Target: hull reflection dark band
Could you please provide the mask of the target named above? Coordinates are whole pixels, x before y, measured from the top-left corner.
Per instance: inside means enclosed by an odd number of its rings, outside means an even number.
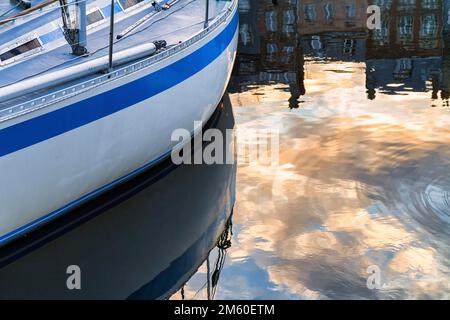
[[[184,284],[203,262],[223,231],[231,214],[234,203],[236,169],[235,165],[218,165],[206,166],[198,165],[176,166],[169,160],[164,163],[51,224],[0,250],[0,298],[63,299],[166,299]],[[224,132],[234,127],[234,120],[229,101],[226,97],[205,128],[216,128]],[[69,290],[65,284],[69,275],[66,271],[70,265],[80,266],[82,290]]]

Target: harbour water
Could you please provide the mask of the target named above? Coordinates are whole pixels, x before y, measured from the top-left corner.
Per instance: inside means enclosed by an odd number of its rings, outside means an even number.
[[[237,179],[237,201],[234,212],[234,234],[216,294],[217,299],[441,299],[450,297],[450,50],[444,48],[448,23],[448,3],[435,2],[436,7],[422,9],[418,0],[402,7],[399,1],[392,1],[392,8],[382,8],[383,21],[390,19],[399,22],[377,33],[365,30],[367,1],[353,1],[354,13],[348,18],[344,1],[280,1],[273,2],[240,1],[241,33],[238,61],[230,89],[238,129],[276,128],[280,134],[280,166],[239,165]],[[319,12],[325,2],[333,4],[336,14],[332,27]],[[374,269],[380,272],[380,288],[369,288],[367,281]],[[201,283],[195,278],[184,288],[194,297]]]
[[[7,247],[0,255],[0,297],[126,298],[137,299],[163,298],[180,299],[449,299],[450,292],[450,54],[445,41],[449,26],[447,1],[436,1],[437,5],[424,8],[413,2],[404,7],[394,0],[396,6],[382,9],[382,15],[398,22],[378,32],[366,30],[366,1],[353,1],[349,8],[342,0],[330,1],[335,9],[333,26],[317,13],[323,1],[276,1],[240,0],[240,47],[227,98],[210,125],[222,129],[257,130],[272,129],[279,133],[279,165],[251,164],[173,167],[168,162],[49,226]],[[68,291],[65,286],[66,266],[78,264],[84,274],[82,291]],[[367,282],[373,272],[379,273],[380,285],[373,289]]]

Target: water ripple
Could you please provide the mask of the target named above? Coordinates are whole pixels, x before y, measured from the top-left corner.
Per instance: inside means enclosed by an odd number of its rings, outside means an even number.
[[[440,176],[434,178],[424,177],[419,181],[406,184],[402,183],[397,194],[398,198],[392,199],[398,209],[408,214],[410,218],[414,220],[421,228],[440,238],[447,238],[450,234],[450,176]]]

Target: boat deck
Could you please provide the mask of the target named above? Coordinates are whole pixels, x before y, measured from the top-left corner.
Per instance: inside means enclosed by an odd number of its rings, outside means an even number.
[[[118,51],[130,48],[137,45],[158,40],[166,40],[168,46],[178,44],[190,38],[203,29],[206,1],[198,0],[172,0],[173,5],[170,9],[159,12],[135,30],[119,40],[115,40],[114,50]],[[109,24],[105,23],[104,27],[88,36],[87,45],[89,55],[85,57],[77,57],[71,54],[71,50],[68,44],[38,55],[32,58],[8,67],[0,67],[0,89],[5,86],[34,76],[107,55],[109,47]],[[0,33],[0,43],[4,43],[9,38],[26,33],[26,29],[44,21],[50,21],[60,14],[58,9],[35,19],[14,29]],[[115,24],[115,34],[118,34],[154,10],[152,6],[145,10],[134,14]],[[2,117],[2,111],[40,96],[47,92],[40,91],[0,103],[0,121]],[[210,0],[210,20],[214,19],[230,6],[230,1]],[[83,78],[71,83],[67,83],[60,87],[52,88],[52,92],[72,85],[76,82],[84,82],[100,75],[98,74]]]
[[[21,12],[26,9],[30,6],[35,6],[39,4],[44,2],[46,0],[1,0],[0,3],[0,19],[4,19],[5,18],[10,17]]]

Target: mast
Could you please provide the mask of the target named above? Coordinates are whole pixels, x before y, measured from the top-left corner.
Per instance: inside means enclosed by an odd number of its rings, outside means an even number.
[[[86,4],[87,0],[59,0],[61,9],[63,23],[64,35],[67,41],[71,47],[74,55],[80,56],[87,53],[86,45],[87,47],[86,22]]]
[[[206,0],[206,4],[205,17],[204,28],[206,29],[209,25],[209,0]]]
[[[109,63],[108,72],[110,72],[112,71],[113,63],[113,48],[114,28],[114,22],[115,4],[115,0],[111,0],[110,22],[110,26],[109,45]]]

